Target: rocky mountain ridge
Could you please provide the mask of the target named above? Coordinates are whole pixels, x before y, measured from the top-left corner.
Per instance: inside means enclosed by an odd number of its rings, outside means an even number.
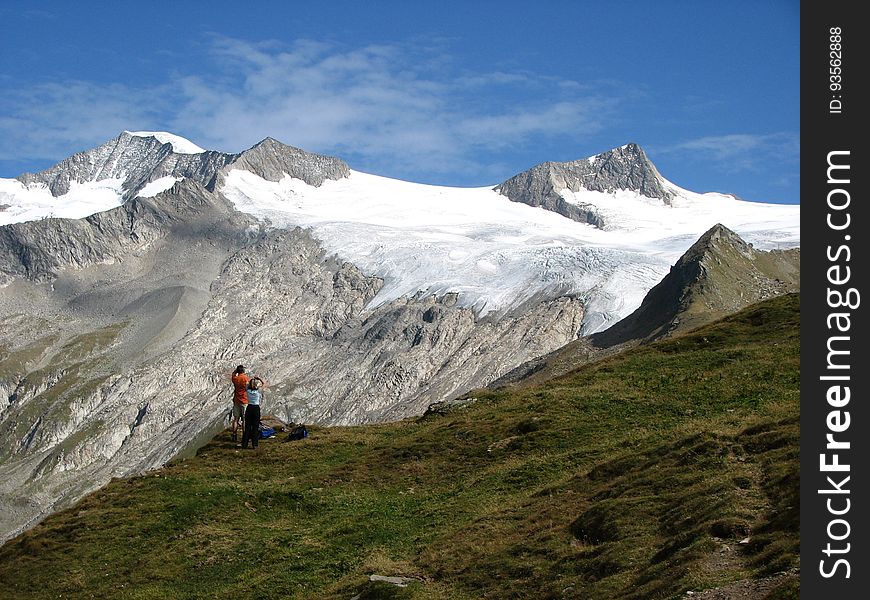
[[[495,190],[514,201],[545,208],[577,221],[586,222],[600,228],[605,228],[605,219],[593,205],[568,202],[562,194],[563,190],[578,191],[582,189],[601,192],[614,192],[618,190],[632,190],[648,198],[658,199],[668,205],[673,196],[655,167],[639,145],[631,143],[595,156],[570,162],[546,162],[514,176],[497,186]]]
[[[607,330],[590,336],[592,343],[599,347],[607,347],[631,340],[647,342],[689,330],[741,309],[750,304],[780,295],[800,290],[800,249],[758,251],[725,226],[717,224],[698,239],[671,269],[668,275],[649,291],[638,309]]]
[[[118,137],[90,150],[78,153],[39,173],[26,173],[16,178],[25,185],[40,184],[46,185],[55,197],[69,192],[72,181],[80,183],[110,179],[122,179],[125,201],[134,198],[146,184],[164,177],[191,179],[213,192],[218,183],[221,172],[232,167],[244,169],[275,182],[286,174],[315,186],[321,185],[325,179],[336,179],[347,175],[349,168],[341,159],[311,153],[282,143],[272,138],[266,138],[246,151],[236,154],[208,151],[194,154],[174,152],[171,142],[162,142],[153,136],[134,135],[123,131]]]

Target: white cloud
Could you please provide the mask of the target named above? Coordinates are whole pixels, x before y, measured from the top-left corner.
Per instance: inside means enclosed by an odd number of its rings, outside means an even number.
[[[62,158],[74,151],[83,150],[117,135],[125,129],[134,129],[137,125],[153,122],[163,108],[160,101],[164,96],[161,90],[152,88],[139,90],[120,84],[98,86],[84,81],[68,81],[61,83],[46,83],[23,89],[9,88],[4,100],[7,104],[7,115],[0,120],[0,159],[31,159]]]
[[[707,161],[711,160],[719,164],[722,170],[731,172],[740,171],[758,171],[766,169],[765,164],[772,160],[782,163],[790,163],[798,160],[800,147],[799,135],[789,132],[780,132],[771,134],[733,134],[701,137],[683,142],[661,150],[670,153],[678,153],[687,157]]]
[[[237,152],[268,136],[313,151],[337,154],[349,160],[361,162],[385,174],[404,175],[413,168],[434,173],[487,170],[486,152],[556,136],[582,137],[600,130],[620,101],[609,93],[606,97],[578,82],[526,73],[451,71],[449,55],[397,45],[376,45],[349,49],[307,39],[288,46],[273,41],[257,43],[216,36],[210,38],[203,72],[167,75],[167,81],[146,88],[123,84],[106,85],[80,81],[44,84],[7,92],[7,116],[0,120],[0,159],[44,158],[59,159],[102,142],[125,130],[170,130],[206,148]],[[498,86],[499,95],[483,94],[481,88]]]
[[[569,131],[578,131],[588,134],[598,131],[602,125],[602,118],[608,115],[612,109],[608,102],[596,98],[585,98],[572,101],[558,102],[533,109],[519,109],[497,115],[488,115],[463,119],[458,123],[460,135],[471,143],[479,146],[490,145],[494,147],[513,144],[535,137],[564,134]]]

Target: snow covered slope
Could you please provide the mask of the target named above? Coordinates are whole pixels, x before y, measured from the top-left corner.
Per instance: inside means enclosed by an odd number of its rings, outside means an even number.
[[[97,181],[81,183],[71,182],[69,191],[57,197],[53,196],[47,185],[37,182],[27,185],[16,179],[0,179],[0,225],[37,220],[49,217],[78,219],[119,206],[123,203],[122,188],[123,180],[119,178],[108,178]]]
[[[638,307],[646,292],[668,272],[670,266],[712,225],[724,223],[760,249],[799,246],[799,207],[745,202],[723,194],[694,194],[663,180],[672,196],[668,203],[630,191],[561,191],[566,202],[592,205],[606,217],[606,230],[572,220],[544,208],[513,202],[490,187],[468,189],[420,185],[352,171],[348,177],[315,188],[288,176],[275,183],[234,168],[225,177],[221,191],[241,211],[263,218],[280,227],[308,227],[327,250],[387,282],[372,304],[418,293],[437,294],[459,292],[459,303],[474,306],[480,315],[509,311],[534,298],[579,295],[588,301],[583,333],[588,335],[612,324]]]
[[[125,131],[130,135],[144,138],[153,137],[163,144],[171,144],[173,152],[181,154],[198,154],[207,151],[189,140],[180,136],[166,132],[141,131],[135,132]]]
[[[573,163],[544,163],[495,187],[468,189],[422,185],[351,171],[305,181],[286,175],[289,163],[313,156],[268,139],[238,156],[205,151],[187,140],[165,132],[126,132],[99,148],[77,155],[42,173],[0,182],[0,225],[53,216],[79,218],[115,207],[134,196],[152,197],[185,177],[200,177],[202,186],[217,182],[217,189],[241,211],[266,219],[277,227],[305,227],[329,252],[386,281],[370,307],[404,296],[458,292],[461,305],[473,306],[480,316],[504,314],[532,300],[569,294],[583,298],[587,305],[583,334],[598,332],[636,309],[645,295],[703,232],[720,222],[760,249],[799,246],[799,206],[746,202],[724,194],[696,194],[663,179],[638,146],[631,144]]]

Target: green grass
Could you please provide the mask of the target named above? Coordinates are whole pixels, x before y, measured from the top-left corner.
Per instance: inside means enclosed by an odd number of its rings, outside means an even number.
[[[60,338],[59,334],[47,334],[15,351],[0,345],[0,380],[13,380],[31,376],[32,367],[48,355]],[[106,348],[115,342],[121,331],[126,327],[126,323],[116,323],[91,332],[75,336],[54,352],[51,364],[69,364],[81,361]],[[50,330],[53,324],[40,320],[34,320],[17,325],[21,327]]]
[[[83,360],[91,356],[95,353],[108,347],[114,343],[120,334],[127,325],[127,322],[118,322],[88,333],[79,335],[67,342],[59,353],[68,361],[78,361]]]
[[[473,392],[476,402],[451,412],[391,424],[338,428],[314,428],[312,438],[295,442],[263,441],[258,452],[237,450],[224,431],[191,458],[144,476],[115,481],[0,548],[0,585],[8,598],[88,597],[105,598],[349,598],[362,593],[361,599],[582,598],[678,598],[682,593],[780,573],[798,566],[799,297],[787,296],[762,303],[689,335],[633,350],[535,387]],[[414,579],[405,589],[367,581],[370,573]],[[792,575],[770,597],[796,598],[799,585]]]
[[[17,350],[13,350],[0,346],[0,380],[14,380],[23,377],[28,370],[29,366],[39,362],[51,346],[58,341],[58,335],[47,335]]]

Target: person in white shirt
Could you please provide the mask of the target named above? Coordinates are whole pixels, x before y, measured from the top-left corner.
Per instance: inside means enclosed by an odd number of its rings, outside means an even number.
[[[247,387],[247,398],[248,402],[245,410],[244,423],[244,430],[242,440],[242,448],[247,448],[249,439],[252,445],[252,448],[257,449],[259,440],[259,427],[261,416],[261,410],[263,381],[258,377],[252,377]]]

